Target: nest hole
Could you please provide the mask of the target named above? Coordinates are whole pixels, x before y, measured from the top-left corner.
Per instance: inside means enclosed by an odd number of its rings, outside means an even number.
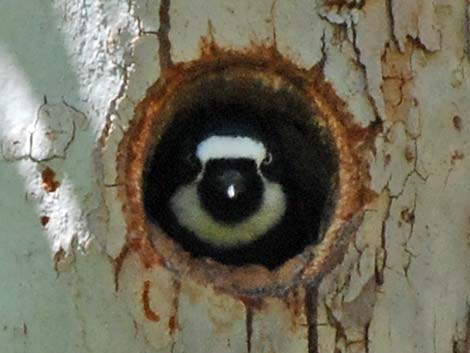
[[[311,257],[309,247],[321,242],[335,209],[338,190],[338,154],[332,137],[325,122],[299,87],[278,77],[267,79],[255,74],[249,75],[239,71],[226,69],[201,76],[180,88],[167,104],[163,112],[164,127],[155,128],[155,141],[148,151],[143,176],[143,199],[146,216],[150,222],[165,232],[153,236],[168,236],[178,244],[180,248],[197,258],[206,257],[226,265],[241,266],[249,264],[258,264],[273,270],[295,256]],[[182,225],[171,206],[173,196],[180,187],[194,183],[199,172],[197,163],[191,157],[199,142],[215,131],[224,131],[228,134],[236,135],[243,131],[251,131],[256,138],[264,143],[273,154],[277,165],[277,181],[286,197],[286,209],[273,228],[254,240],[230,246],[212,244]],[[196,212],[188,217],[196,217],[200,213]],[[226,224],[227,228],[237,226],[232,224]],[[193,206],[198,207],[196,199]]]

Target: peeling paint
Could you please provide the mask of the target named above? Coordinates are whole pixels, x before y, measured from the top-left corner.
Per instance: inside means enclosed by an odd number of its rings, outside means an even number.
[[[73,142],[77,125],[82,128],[86,128],[86,119],[84,114],[65,104],[51,104],[45,103],[39,108],[36,121],[34,127],[34,131],[31,135],[30,146],[31,144],[30,158],[37,162],[46,161],[56,158],[60,158],[64,159],[67,150]]]
[[[411,93],[412,89],[413,72],[411,65],[411,56],[413,53],[413,45],[409,42],[404,48],[402,53],[392,46],[387,46],[382,57],[382,67],[383,83],[382,88],[385,106],[386,119],[392,121],[404,121],[408,120],[410,111],[414,102],[414,98]]]
[[[404,0],[390,0],[391,8],[391,13],[393,16],[393,32],[401,51],[405,51],[406,43],[409,37],[416,39],[427,50],[431,51],[436,51],[440,49],[441,45],[440,31],[435,16],[435,5],[433,1],[419,0],[414,0],[410,1]]]

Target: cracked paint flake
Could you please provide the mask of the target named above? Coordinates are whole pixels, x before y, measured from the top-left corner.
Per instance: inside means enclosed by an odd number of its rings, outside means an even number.
[[[411,57],[413,53],[413,44],[408,42],[401,52],[394,48],[393,44],[386,47],[382,60],[382,68],[383,82],[382,89],[384,98],[386,118],[391,121],[408,121],[411,108],[417,102],[412,95],[412,81],[414,76],[412,66]]]
[[[250,47],[252,43],[270,45],[274,42],[274,37],[272,12],[273,0],[262,0],[254,2],[240,1],[236,2],[229,0],[199,0],[188,2],[184,0],[172,0],[170,8],[171,29],[169,36],[172,47],[172,61],[176,63],[193,60],[199,57],[200,52],[201,38],[211,34],[217,45],[232,49],[245,49]],[[193,15],[198,12],[198,16]]]
[[[390,129],[376,139],[376,145],[377,153],[372,163],[373,167],[373,172],[372,185],[373,189],[379,192],[386,186],[393,196],[400,194],[406,181],[412,173],[416,172],[415,158],[410,160],[408,151],[414,151],[415,147],[415,143],[410,139],[405,127],[402,123],[392,124]]]
[[[312,352],[311,347],[316,347],[316,341],[309,347],[309,340],[308,331],[304,329],[307,325],[306,307],[304,307],[305,293],[303,289],[298,294],[300,302],[294,302],[291,308],[287,307],[288,298],[265,298],[263,310],[253,310],[251,345],[251,352],[268,352],[272,351],[287,352]]]
[[[214,291],[213,287],[196,283],[185,276],[181,280],[178,309],[178,321],[181,328],[175,335],[174,348],[175,352],[185,352],[190,346],[193,353],[206,353],[207,351],[222,352],[246,352],[246,322],[245,305],[239,300],[229,295]]]
[[[383,82],[383,77],[381,64],[381,60],[386,44],[391,38],[391,27],[386,4],[385,2],[370,1],[366,1],[364,7],[361,9],[357,23],[354,27],[354,35],[353,44],[356,49],[359,61],[364,65],[366,74],[368,91],[372,98],[377,111],[380,117],[385,118],[385,105],[381,90]],[[369,35],[374,32],[373,36]]]
[[[275,31],[275,44],[280,53],[291,60],[299,66],[306,68],[311,68],[320,61],[322,56],[321,49],[322,42],[321,38],[324,32],[325,24],[321,19],[318,13],[316,4],[309,0],[302,0],[293,2],[285,1],[273,1],[272,20],[273,31]]]
[[[341,38],[341,29],[335,29],[331,30],[327,28],[324,33],[323,41],[325,45],[323,56],[324,63],[323,70],[327,79],[332,83],[336,90],[336,93],[343,99],[348,102],[348,109],[353,115],[354,120],[363,127],[367,127],[377,119],[373,104],[370,104],[371,97],[368,91],[368,85],[364,71],[356,56],[353,46],[348,41],[344,42]]]
[[[139,31],[142,33],[157,33],[158,29],[160,26],[160,0],[142,0],[133,2],[133,13],[138,21]]]
[[[38,111],[37,117],[31,137],[31,148],[30,155],[33,160],[38,162],[47,161],[56,158],[60,158],[64,159],[66,156],[66,152],[73,140],[77,126],[86,127],[86,118],[84,114],[63,103],[61,104],[42,104]]]
[[[420,43],[429,51],[436,51],[440,49],[441,34],[437,22],[435,14],[435,1],[421,0],[388,0],[390,2],[393,25],[393,34],[397,41],[401,52],[406,52],[406,43],[410,37],[417,40]]]

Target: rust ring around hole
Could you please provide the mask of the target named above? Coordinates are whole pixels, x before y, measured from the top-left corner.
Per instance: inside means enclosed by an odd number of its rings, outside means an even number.
[[[360,224],[363,207],[367,201],[367,164],[363,158],[367,135],[353,123],[351,115],[346,111],[344,102],[339,99],[332,88],[325,80],[319,66],[308,71],[299,69],[289,62],[276,55],[249,56],[235,53],[224,53],[169,69],[162,78],[149,89],[145,98],[137,107],[132,123],[119,145],[117,170],[124,215],[127,226],[127,240],[138,252],[146,267],[163,266],[178,275],[189,275],[193,280],[212,285],[217,289],[239,295],[282,295],[289,289],[301,284],[316,281],[341,260],[348,240]],[[287,261],[275,270],[270,271],[263,267],[254,265],[234,266],[224,265],[209,259],[194,258],[177,244],[158,227],[148,221],[144,207],[143,194],[143,177],[147,160],[169,124],[178,101],[177,97],[188,91],[194,83],[220,74],[226,79],[256,80],[274,89],[287,86],[302,95],[312,106],[319,124],[331,135],[335,146],[339,163],[336,204],[328,227],[321,242],[314,246],[309,246],[300,254]]]

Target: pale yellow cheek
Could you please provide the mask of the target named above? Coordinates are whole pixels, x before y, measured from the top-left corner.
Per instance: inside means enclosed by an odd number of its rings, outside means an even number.
[[[219,223],[202,207],[197,192],[197,185],[194,183],[183,186],[178,189],[170,201],[170,206],[178,221],[182,226],[191,231],[202,240],[218,246],[227,247],[234,247],[251,242],[259,238],[280,222],[285,213],[286,205],[286,197],[279,184],[264,180],[265,184],[265,191],[263,197],[262,205],[258,211],[250,217],[243,221],[235,225],[230,226]]]

